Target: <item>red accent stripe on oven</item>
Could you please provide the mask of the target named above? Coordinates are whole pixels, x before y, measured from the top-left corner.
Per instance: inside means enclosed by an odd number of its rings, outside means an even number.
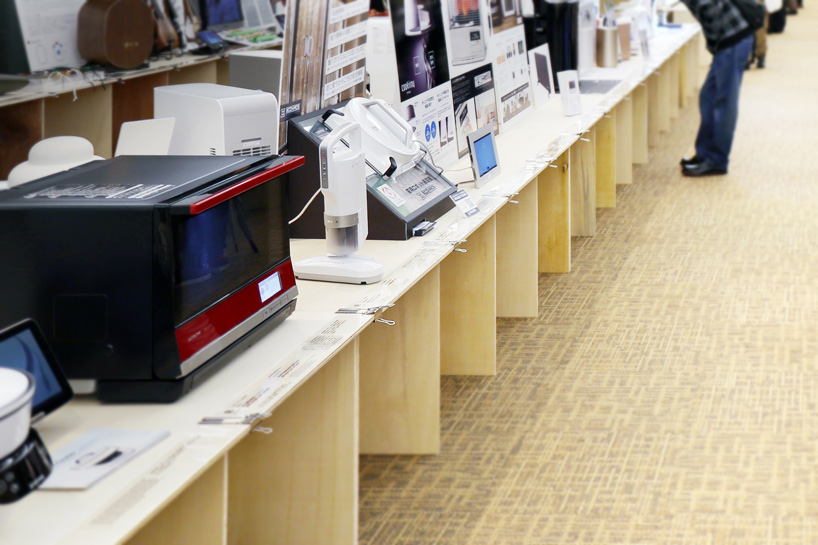
[[[274,301],[283,293],[295,286],[295,279],[291,261],[289,257],[285,262],[211,308],[177,328],[175,334],[180,360],[185,361],[207,345],[216,340],[257,312]],[[278,272],[282,287],[276,295],[267,300],[262,302],[258,286],[260,282],[274,275]]]
[[[297,156],[272,168],[250,177],[243,180],[222,190],[208,196],[190,205],[190,215],[197,215],[226,201],[238,195],[262,184],[304,164],[305,160],[303,156]]]

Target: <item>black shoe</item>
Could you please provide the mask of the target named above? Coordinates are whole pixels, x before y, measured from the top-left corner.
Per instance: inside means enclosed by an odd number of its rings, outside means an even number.
[[[759,58],[758,56],[757,67],[758,69],[762,69],[765,68],[765,57],[761,56]]]
[[[684,166],[682,169],[682,175],[689,177],[700,177],[709,176],[726,175],[728,170],[720,168],[706,160],[702,160],[701,162]]]
[[[704,160],[695,155],[691,158],[684,158],[680,161],[680,165],[683,167],[690,165],[693,165],[701,162]]]

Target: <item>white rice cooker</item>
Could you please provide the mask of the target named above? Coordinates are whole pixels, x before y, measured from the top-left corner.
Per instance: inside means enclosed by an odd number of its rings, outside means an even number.
[[[0,368],[0,504],[12,503],[20,499],[39,486],[51,474],[52,462],[47,450],[36,431],[30,427],[32,400],[35,389],[35,381],[33,376],[26,372],[8,368]]]

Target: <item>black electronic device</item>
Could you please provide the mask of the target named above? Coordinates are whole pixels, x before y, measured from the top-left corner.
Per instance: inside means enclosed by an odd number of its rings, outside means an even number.
[[[32,403],[31,416],[32,424],[65,404],[73,398],[73,392],[46,339],[35,321],[27,319],[0,331],[0,366],[27,372],[33,376],[35,381],[35,390]]]
[[[227,49],[227,43],[217,34],[211,30],[202,30],[197,33],[197,37],[203,45],[201,53],[220,53]]]
[[[287,174],[304,163],[302,157],[165,156],[123,156],[86,164],[0,193],[0,279],[0,323],[11,323],[30,316],[43,325],[44,333],[69,378],[96,380],[98,398],[107,401],[175,401],[292,313],[297,293],[289,252],[289,237],[285,207]]]
[[[368,169],[367,183],[368,235],[369,240],[407,240],[417,233],[414,228],[425,221],[434,221],[455,206],[449,197],[457,191],[456,186],[446,179],[427,160],[420,160],[415,167],[393,177],[383,176],[372,169]],[[288,120],[288,153],[305,156],[307,166],[293,173],[288,179],[288,202],[290,217],[296,216],[307,204],[320,186],[319,146],[323,138],[332,131],[324,122],[333,110],[340,110],[347,103],[343,103]],[[323,197],[320,193],[300,218],[289,227],[293,238],[325,238]]]
[[[200,0],[200,10],[203,26],[205,29],[214,31],[231,30],[244,27],[244,20],[240,0]]]

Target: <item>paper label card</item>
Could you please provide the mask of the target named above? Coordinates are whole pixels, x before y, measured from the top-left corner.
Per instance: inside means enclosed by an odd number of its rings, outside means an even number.
[[[467,218],[478,213],[479,209],[474,203],[465,190],[460,190],[450,196],[451,199],[460,210],[464,213]]]

